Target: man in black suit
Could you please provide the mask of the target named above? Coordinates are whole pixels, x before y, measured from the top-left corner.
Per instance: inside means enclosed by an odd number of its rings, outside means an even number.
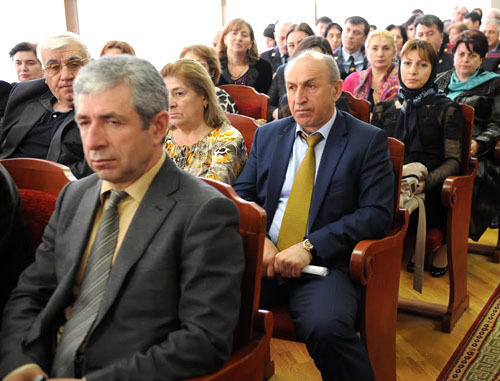
[[[272,49],[265,51],[259,56],[270,63],[272,67],[273,75],[276,71],[278,67],[288,61],[288,54],[286,42],[286,36],[288,32],[293,24],[290,22],[278,22],[275,28],[274,36],[277,45]]]
[[[0,159],[29,157],[50,160],[69,166],[73,174],[78,178],[84,177],[92,172],[85,162],[81,141],[77,126],[74,120],[72,83],[79,69],[88,62],[90,56],[84,43],[75,35],[69,33],[62,35],[50,37],[39,45],[40,55],[44,69],[44,79],[18,83],[12,89],[6,108],[1,128],[0,147]]]
[[[346,19],[344,28],[342,34],[342,43],[335,58],[340,72],[341,79],[345,79],[350,74],[355,71],[365,70],[369,65],[365,52],[364,44],[368,35],[370,26],[366,20],[359,16],[353,16]]]
[[[189,378],[215,371],[223,365],[231,353],[233,334],[239,312],[241,279],[244,266],[244,257],[236,206],[217,191],[175,165],[165,154],[162,142],[169,122],[167,93],[161,76],[151,63],[127,54],[95,60],[81,70],[74,84],[76,113],[86,157],[95,174],[71,183],[63,189],[36,253],[36,261],[24,271],[5,309],[0,341],[0,375],[5,381],[32,380],[39,375],[71,379],[84,377],[87,381],[174,380]]]
[[[416,39],[429,41],[433,44],[439,57],[437,71],[439,73],[447,71],[453,68],[453,56],[451,50],[444,41],[444,24],[436,15],[426,14],[428,15],[419,16],[415,21]]]
[[[499,39],[500,31],[500,20],[494,19],[489,19],[484,23],[484,27],[483,31],[486,36],[488,40],[489,50],[482,64],[482,68],[485,70],[500,73],[500,43]]]

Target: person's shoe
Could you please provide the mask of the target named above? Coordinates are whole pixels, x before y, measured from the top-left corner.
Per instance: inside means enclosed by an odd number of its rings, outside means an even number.
[[[489,227],[492,229],[498,229],[499,227],[499,220],[498,216],[495,216],[491,222]]]
[[[448,266],[442,267],[436,267],[432,265],[430,270],[431,276],[436,278],[444,276],[447,272],[448,268]]]
[[[414,273],[415,269],[415,263],[412,261],[410,261],[407,266],[406,268],[408,273]]]

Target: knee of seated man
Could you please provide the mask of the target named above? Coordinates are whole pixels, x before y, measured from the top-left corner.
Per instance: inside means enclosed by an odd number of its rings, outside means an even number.
[[[311,314],[308,318],[308,324],[307,329],[303,330],[304,336],[303,338],[306,343],[311,341],[318,342],[324,342],[341,343],[342,341],[349,340],[356,336],[355,327],[355,318],[346,317],[340,318],[333,318],[330,316],[326,316],[326,314],[317,313],[315,314]]]

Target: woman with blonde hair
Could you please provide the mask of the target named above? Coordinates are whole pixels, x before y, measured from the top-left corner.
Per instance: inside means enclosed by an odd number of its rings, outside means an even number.
[[[398,68],[394,61],[397,51],[396,44],[393,36],[388,30],[375,30],[368,35],[365,45],[367,58],[370,64],[369,68],[365,70],[354,72],[345,79],[343,90],[350,92],[356,97],[366,99],[371,103],[371,107],[380,102],[396,98],[399,86],[398,77]]]
[[[220,79],[221,69],[220,61],[214,48],[200,44],[185,47],[182,51],[179,58],[190,58],[200,63],[208,72],[215,86],[217,98],[220,105],[224,112],[232,113],[236,113],[238,112],[236,104],[230,95],[224,90],[217,87]]]
[[[110,55],[127,54],[135,56],[135,51],[131,45],[126,42],[122,41],[119,41],[113,40],[108,42],[107,42],[103,48],[100,54],[100,56]]]
[[[270,64],[266,61],[259,58],[255,37],[251,25],[242,19],[234,19],[226,25],[220,37],[217,48],[222,69],[219,85],[230,84],[236,84],[250,86],[260,93],[267,93],[271,84],[272,78],[272,69]]]
[[[161,71],[169,96],[169,108],[170,124],[165,139],[165,148],[167,153],[178,166],[198,177],[203,177],[218,180],[229,184],[233,183],[247,161],[247,153],[244,141],[240,132],[229,124],[217,100],[215,92],[215,87],[206,69],[199,63],[191,59],[185,58],[166,65]]]

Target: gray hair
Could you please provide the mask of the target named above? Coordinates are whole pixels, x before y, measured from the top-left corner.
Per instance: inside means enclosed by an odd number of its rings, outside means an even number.
[[[496,24],[498,32],[500,32],[500,20],[498,19],[489,19],[484,22],[483,27],[488,24]]]
[[[312,50],[305,50],[295,57],[286,65],[285,70],[285,77],[288,72],[295,62],[301,59],[308,58],[324,61],[328,75],[329,83],[333,84],[340,79],[340,73],[336,62],[334,58],[330,55],[325,54]]]
[[[85,43],[80,39],[79,35],[69,32],[66,33],[49,37],[44,40],[38,44],[37,49],[38,57],[41,57],[41,50],[55,50],[73,43],[80,45],[85,54],[85,58],[90,59],[91,57],[88,49]]]
[[[499,19],[500,21],[500,9],[498,8],[490,8],[488,12],[489,17],[491,18],[491,13],[493,14],[495,19]]]
[[[132,105],[141,118],[143,123],[143,128],[148,129],[152,119],[159,112],[168,109],[168,96],[164,82],[160,74],[152,64],[145,60],[129,55],[118,55],[114,56],[104,56],[96,60],[81,68],[73,84],[75,109],[78,109],[78,98],[79,94],[99,93],[115,87],[122,83],[126,83],[130,85],[132,95],[131,100]]]

